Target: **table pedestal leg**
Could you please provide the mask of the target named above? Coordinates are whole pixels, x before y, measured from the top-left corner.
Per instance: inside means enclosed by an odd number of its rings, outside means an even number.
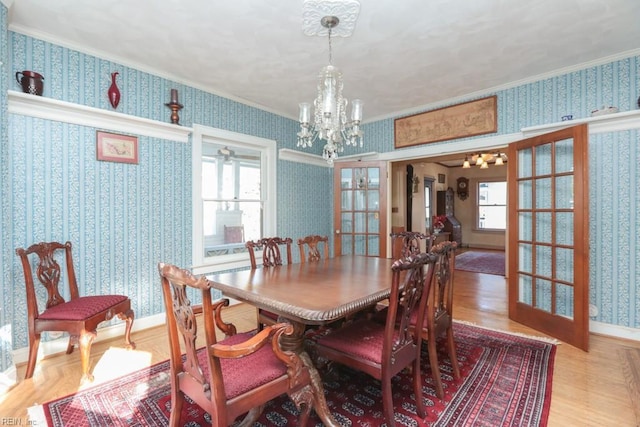
[[[280,317],[277,321],[291,323],[294,327],[294,334],[288,336],[284,335],[281,336],[281,345],[284,350],[290,350],[296,352],[300,357],[305,365],[308,369],[310,374],[314,398],[314,410],[325,426],[330,427],[340,427],[341,425],[335,420],[330,411],[326,402],[321,378],[309,355],[304,350],[304,333],[307,325]]]

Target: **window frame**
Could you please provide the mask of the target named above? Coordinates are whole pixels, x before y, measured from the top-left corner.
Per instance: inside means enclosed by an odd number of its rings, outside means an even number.
[[[197,274],[203,274],[251,266],[248,252],[214,257],[204,257],[204,248],[203,206],[202,185],[202,149],[203,143],[213,143],[227,146],[231,149],[236,148],[250,148],[261,152],[261,200],[263,200],[263,212],[262,225],[263,235],[275,235],[277,222],[277,170],[277,145],[276,141],[201,125],[193,125],[192,150],[192,273]]]
[[[505,190],[505,196],[508,196],[508,183],[506,178],[495,177],[497,178],[489,178],[477,179],[474,184],[475,198],[474,220],[473,231],[475,232],[502,233],[506,232],[508,217],[508,200],[505,199],[505,205],[485,205],[488,206],[504,206],[505,210],[505,228],[482,228],[479,226],[480,216],[480,186],[482,183],[497,182],[504,182],[506,187]]]

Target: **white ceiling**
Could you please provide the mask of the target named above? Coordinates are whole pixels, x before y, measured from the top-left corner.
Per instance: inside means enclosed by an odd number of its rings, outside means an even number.
[[[608,60],[640,52],[640,0],[362,0],[352,37],[333,37],[333,63],[344,72],[345,97],[364,100],[365,122],[419,111],[440,102],[560,71],[570,70],[577,65]],[[327,37],[305,36],[302,29],[303,0],[12,0],[1,0],[9,6],[9,29],[110,60],[253,105],[297,120],[298,102],[313,100],[318,70],[329,63]]]

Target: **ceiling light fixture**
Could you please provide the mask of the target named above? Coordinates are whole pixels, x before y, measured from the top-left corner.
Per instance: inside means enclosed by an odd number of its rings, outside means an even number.
[[[470,165],[469,159],[468,161],[468,156],[465,155],[465,159],[462,167],[464,168],[468,168],[472,167]]]
[[[324,16],[321,20],[321,25],[328,30],[329,52],[329,64],[320,71],[317,89],[317,96],[314,102],[313,118],[311,114],[311,104],[306,102],[299,103],[300,113],[299,118],[301,129],[297,134],[298,138],[297,147],[311,147],[316,140],[326,140],[323,150],[323,157],[329,164],[333,164],[339,153],[343,152],[344,145],[363,146],[361,125],[363,101],[356,99],[352,100],[351,120],[347,121],[346,109],[348,101],[343,96],[343,88],[342,73],[332,63],[331,37],[332,31],[339,23],[339,18],[335,16]]]
[[[505,154],[500,152],[495,153],[476,153],[471,155],[471,162],[469,161],[469,157],[465,154],[465,159],[462,166],[464,168],[471,168],[470,164],[473,163],[478,166],[482,169],[487,169],[490,162],[494,162],[495,166],[500,166],[504,165],[504,161],[507,160]]]

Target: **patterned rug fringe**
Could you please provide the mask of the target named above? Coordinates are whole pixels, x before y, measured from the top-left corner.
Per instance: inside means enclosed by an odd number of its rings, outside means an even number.
[[[551,337],[537,336],[518,332],[508,331],[500,329],[488,327],[481,325],[479,325],[474,322],[459,320],[454,319],[453,321],[456,323],[472,326],[479,328],[493,331],[503,333],[509,335],[517,336],[525,338],[532,339],[556,345],[559,345],[563,342]]]

